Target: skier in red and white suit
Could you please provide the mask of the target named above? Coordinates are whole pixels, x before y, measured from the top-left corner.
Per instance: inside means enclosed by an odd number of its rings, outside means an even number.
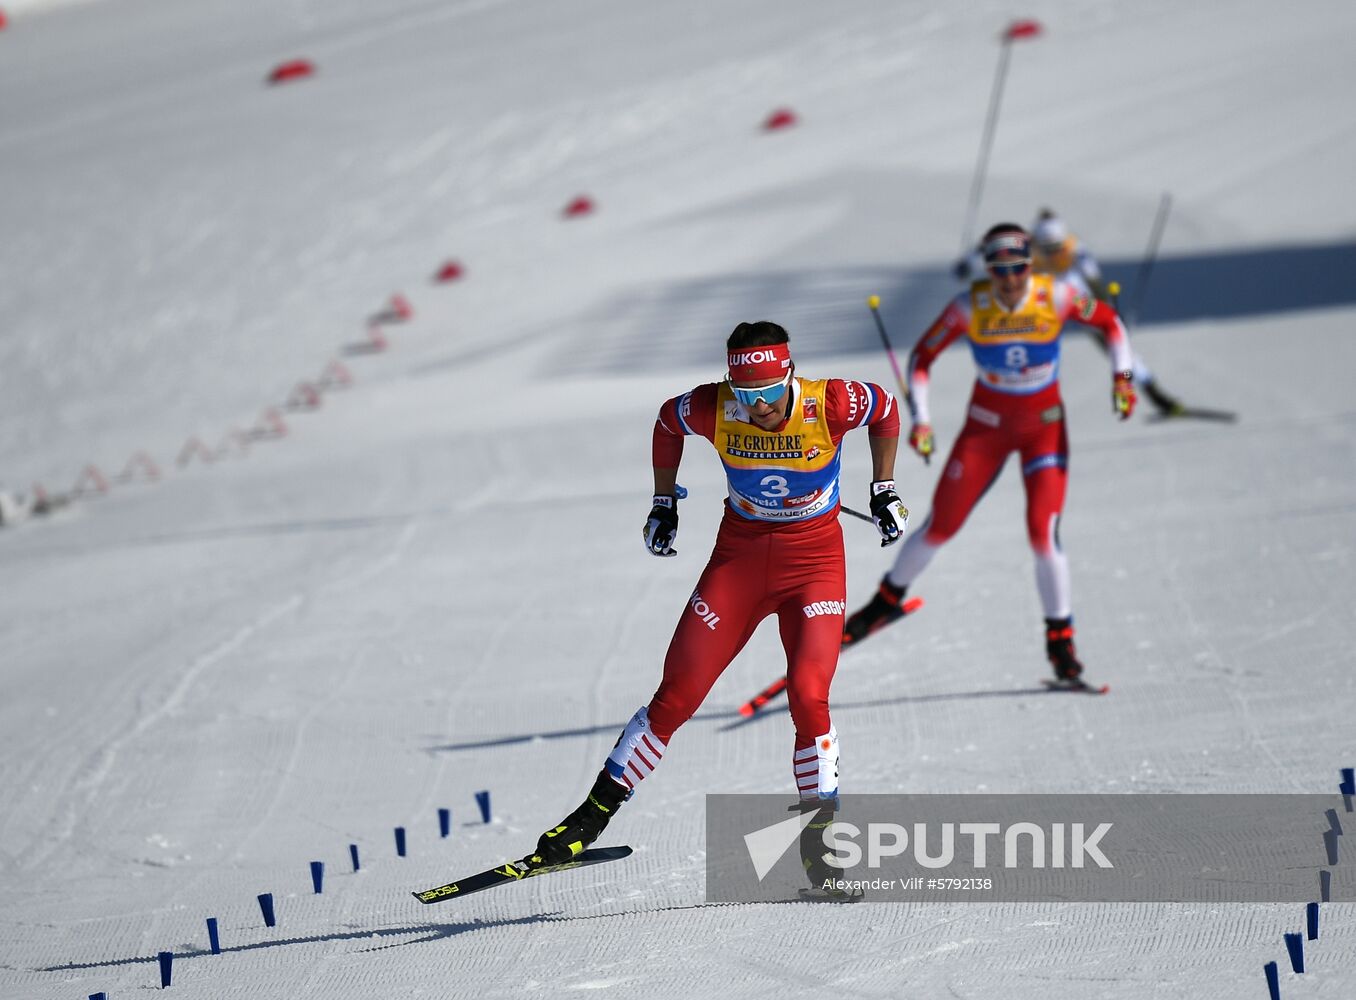
[[[583,805],[540,839],[536,854],[545,864],[569,859],[595,839],[619,803],[659,764],[675,731],[696,711],[714,683],[766,617],[776,614],[787,659],[788,694],[795,731],[793,770],[800,798],[815,810],[838,799],[838,738],[829,716],[829,689],[839,656],[846,602],[844,551],[839,519],[840,444],[848,430],[868,427],[873,469],[869,506],[885,546],[902,537],[908,516],[895,491],[893,472],[899,432],[898,408],[891,394],[875,384],[837,379],[815,380],[795,376],[786,331],[774,322],[740,323],[727,342],[729,373],[725,382],[702,385],[662,404],[653,437],[654,498],[644,532],[647,549],[656,556],[673,556],[677,524],[677,473],[686,434],[702,436],[713,443],[727,474],[728,497],[715,548],[681,616],[666,657],[662,681],[648,705],[638,710],[625,728]]]
[[[1032,274],[1030,238],[1020,226],[1005,223],[990,230],[981,242],[989,279],[974,282],[968,291],[957,296],[919,340],[909,359],[908,384],[913,424],[908,442],[925,460],[934,451],[929,406],[929,367],[942,351],[962,337],[968,338],[978,370],[966,421],[941,474],[927,521],[906,542],[871,602],[848,618],[843,644],[854,643],[902,616],[904,592],[929,563],[937,550],[959,530],[972,509],[996,478],[1010,453],[1019,453],[1027,501],[1026,521],[1046,623],[1047,653],[1059,681],[1074,682],[1082,670],[1074,649],[1068,561],[1060,545],[1058,529],[1066,492],[1068,443],[1058,380],[1061,329],[1066,320],[1075,319],[1101,331],[1112,359],[1112,408],[1123,420],[1129,417],[1137,400],[1131,376],[1132,356],[1125,328],[1113,308],[1050,274]]]

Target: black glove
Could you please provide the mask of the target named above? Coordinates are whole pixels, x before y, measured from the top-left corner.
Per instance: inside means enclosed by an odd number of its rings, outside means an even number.
[[[646,546],[653,556],[676,556],[676,550],[672,548],[678,528],[677,499],[674,495],[657,495],[653,496],[653,505],[643,531],[643,535]]]
[[[895,490],[894,480],[872,481],[871,488],[870,509],[875,523],[882,538],[882,548],[898,541],[903,535],[907,525],[909,514]]]

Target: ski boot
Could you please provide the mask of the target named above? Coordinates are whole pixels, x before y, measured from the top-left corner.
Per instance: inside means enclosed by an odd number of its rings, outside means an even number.
[[[811,887],[800,891],[802,899],[813,901],[856,902],[863,897],[861,889],[846,889],[835,884],[844,877],[844,869],[828,864],[824,859],[827,849],[824,839],[824,832],[833,822],[839,804],[836,798],[821,800],[802,800],[797,807],[801,813],[811,812],[815,815],[802,830],[799,839],[800,859]]]
[[[1046,618],[1046,644],[1047,656],[1054,670],[1057,682],[1070,686],[1078,686],[1081,682],[1080,677],[1083,672],[1083,666],[1077,658],[1073,639],[1074,631],[1071,618],[1055,619]]]
[[[1165,417],[1179,416],[1186,411],[1182,403],[1164,391],[1158,385],[1154,379],[1148,379],[1140,386],[1161,415]]]
[[[878,591],[869,602],[846,620],[841,645],[846,647],[865,638],[904,616],[903,604],[907,587],[895,587],[886,577],[882,579]]]
[[[619,806],[630,794],[630,789],[616,781],[604,770],[600,771],[586,800],[557,825],[542,834],[537,844],[535,854],[527,859],[531,868],[567,862],[590,846],[601,834]]]

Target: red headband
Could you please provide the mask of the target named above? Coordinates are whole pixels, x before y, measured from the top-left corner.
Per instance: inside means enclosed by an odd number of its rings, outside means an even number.
[[[728,353],[728,369],[731,380],[739,382],[752,381],[783,377],[791,366],[789,345],[785,343],[737,349]]]

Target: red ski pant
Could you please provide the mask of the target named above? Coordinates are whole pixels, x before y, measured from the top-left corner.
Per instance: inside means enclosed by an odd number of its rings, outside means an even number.
[[[844,548],[836,511],[802,525],[768,525],[749,521],[726,510],[712,555],[682,614],[666,655],[663,678],[647,710],[651,730],[665,741],[696,711],[721,673],[736,656],[764,618],[776,613],[786,658],[787,690],[798,746],[807,746],[830,730],[828,696],[842,641],[846,592]]]
[[[1020,455],[1027,501],[1026,520],[1031,547],[1040,555],[1058,548],[1056,533],[1066,494],[1068,442],[1061,406],[1046,409],[1047,418],[1042,420],[1038,413],[1025,419],[1006,414],[997,427],[971,416],[954,445],[934,494],[930,517],[924,535],[926,541],[937,546],[951,538],[961,527],[971,511],[998,476],[1009,454],[1015,451]]]

